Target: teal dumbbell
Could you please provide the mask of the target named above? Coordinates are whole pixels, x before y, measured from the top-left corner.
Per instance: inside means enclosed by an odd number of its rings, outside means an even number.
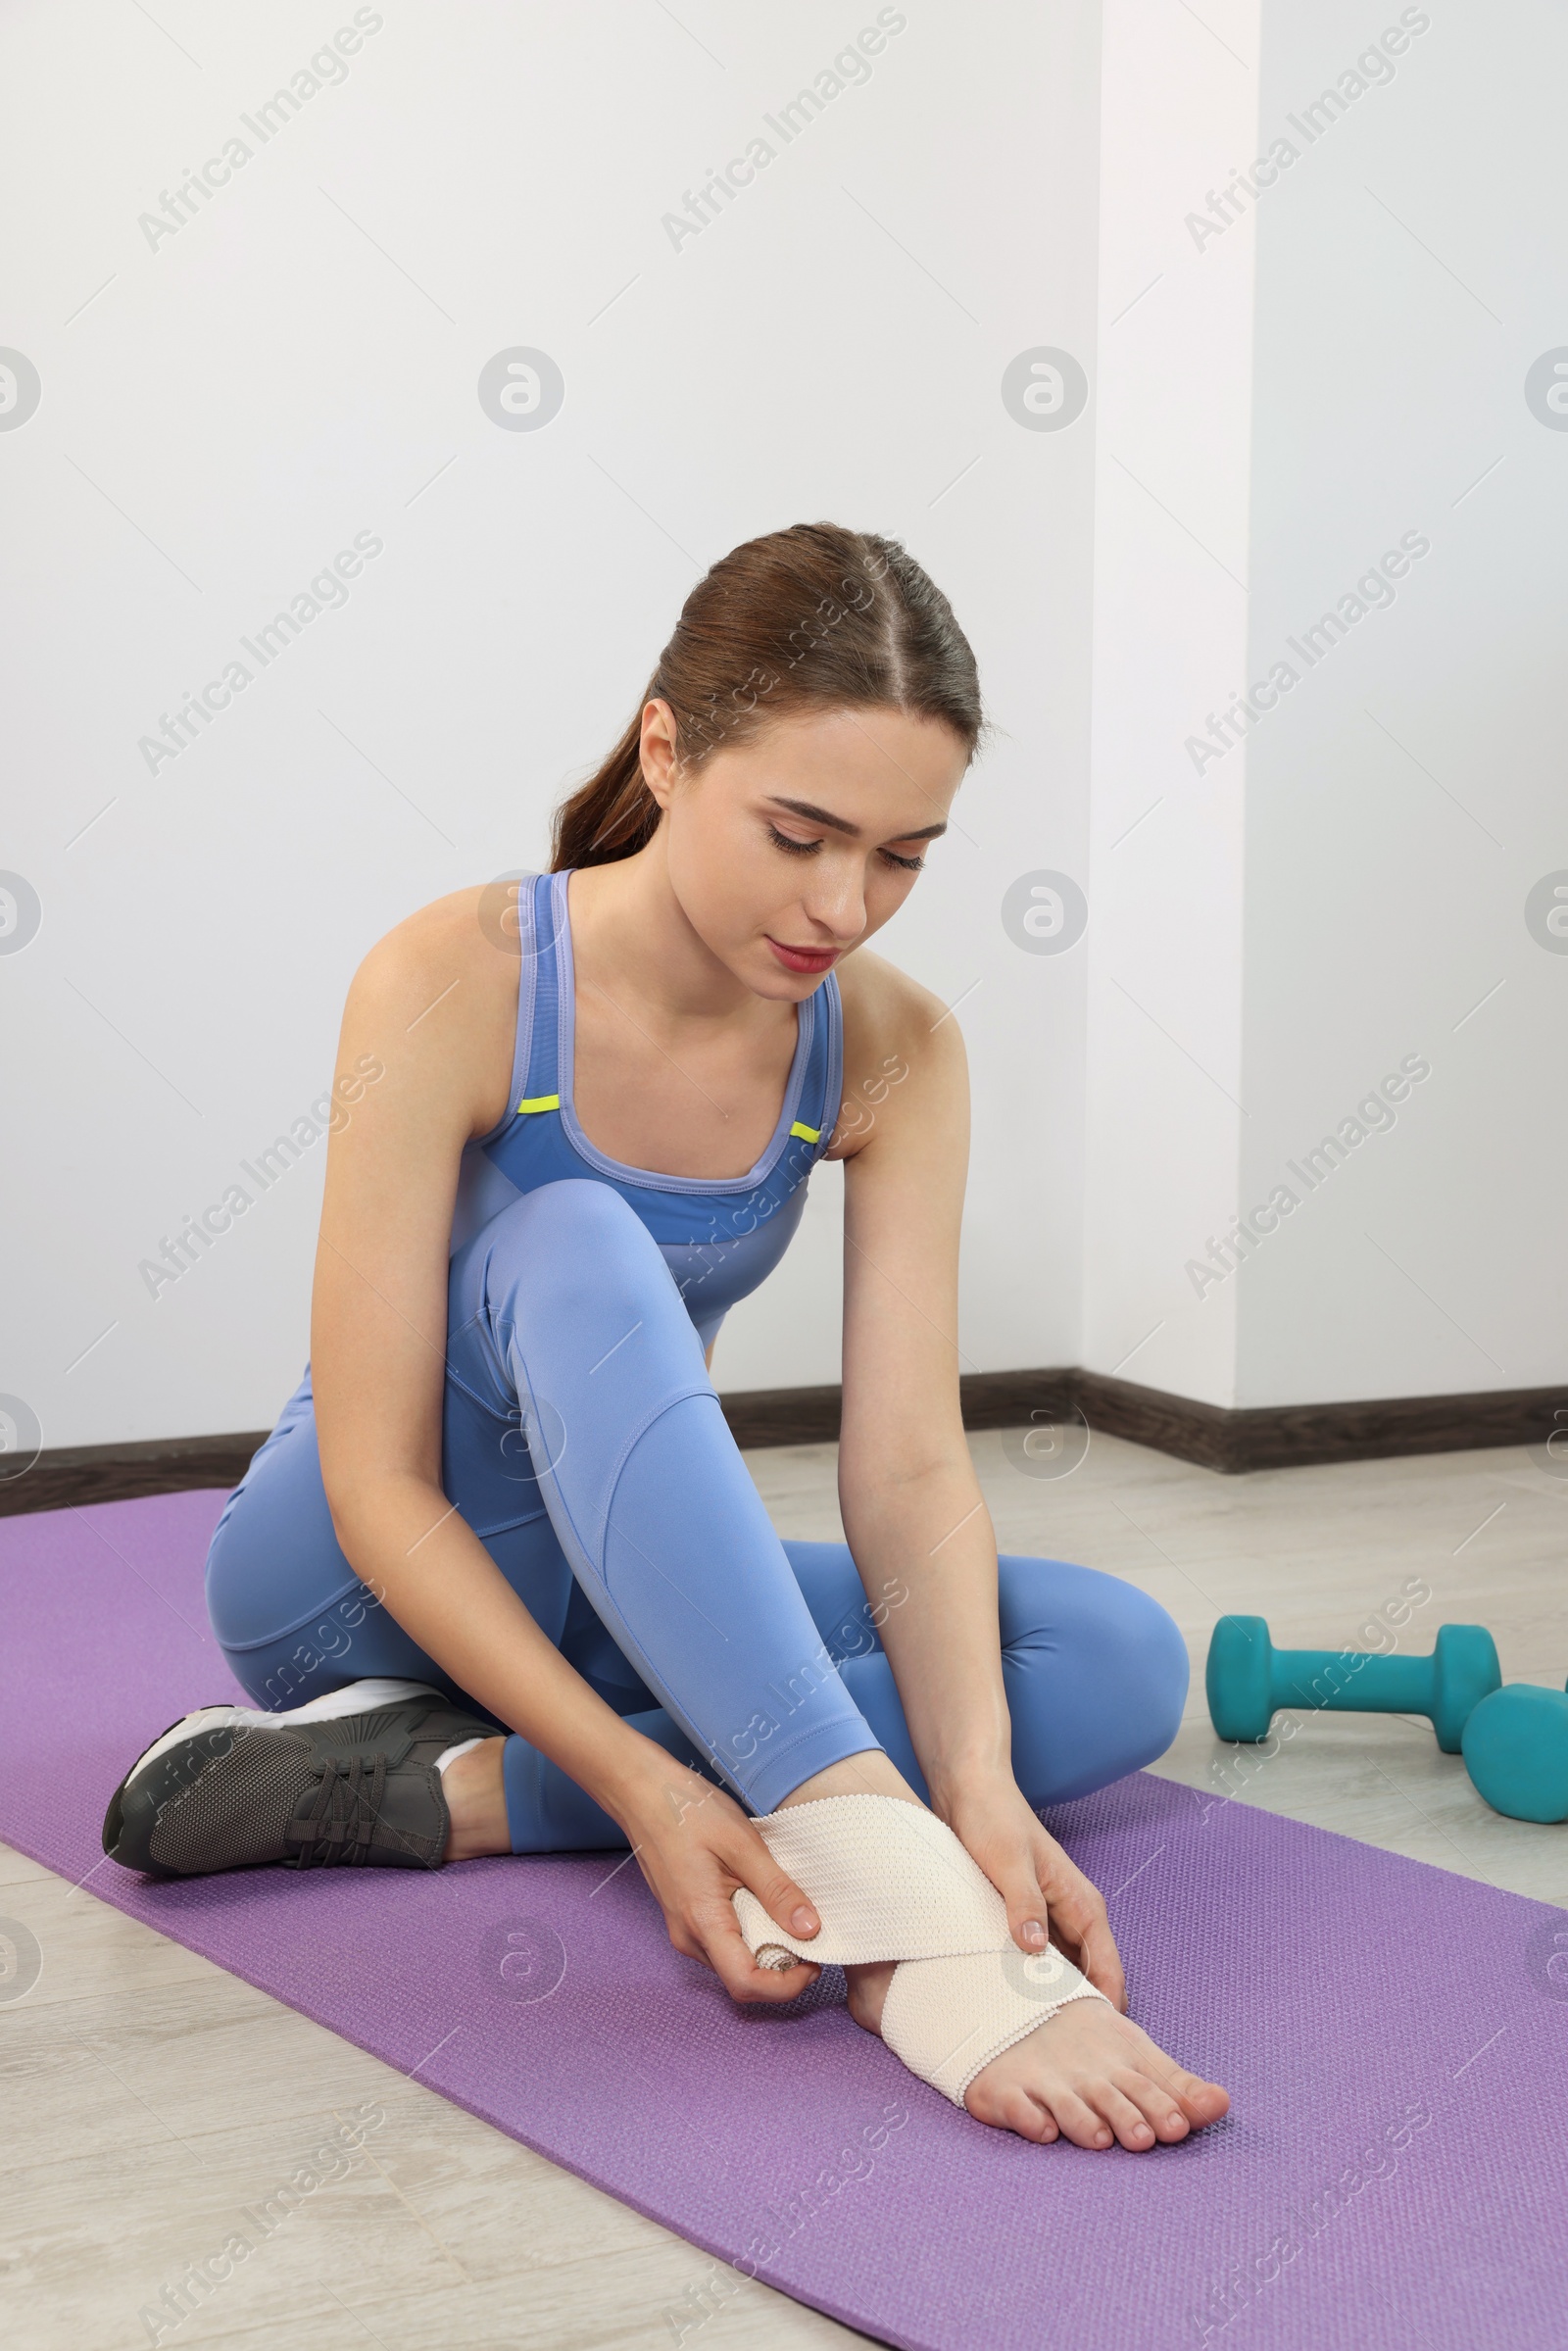
[[[1471,1781],[1488,1804],[1506,1817],[1540,1823],[1568,1821],[1568,1692],[1518,1683],[1497,1690],[1478,1703],[1464,1728],[1462,1750]]]
[[[1274,1651],[1265,1619],[1228,1615],[1217,1624],[1208,1650],[1205,1685],[1214,1731],[1227,1741],[1257,1741],[1266,1737],[1274,1712],[1281,1709],[1419,1713],[1431,1719],[1441,1751],[1458,1754],[1467,1719],[1484,1698],[1500,1690],[1501,1678],[1494,1638],[1481,1626],[1442,1626],[1431,1657],[1408,1657],[1346,1651]]]

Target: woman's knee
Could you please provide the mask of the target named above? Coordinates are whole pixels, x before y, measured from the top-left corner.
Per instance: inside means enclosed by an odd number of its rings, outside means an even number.
[[[609,1183],[570,1177],[539,1186],[502,1209],[453,1259],[449,1281],[451,1346],[477,1312],[500,1333],[526,1326],[533,1333],[564,1333],[629,1313],[659,1322],[666,1305],[678,1307],[680,1322],[689,1325],[659,1246],[634,1209]]]
[[[1125,1720],[1135,1753],[1125,1768],[1138,1769],[1167,1752],[1181,1728],[1190,1682],[1190,1662],[1185,1639],[1170,1613],[1140,1589],[1114,1579],[1118,1586],[1117,1622],[1120,1632],[1119,1651],[1124,1661]]]
[[[528,1253],[531,1266],[548,1251],[586,1249],[607,1252],[612,1264],[621,1261],[629,1250],[641,1254],[657,1247],[636,1211],[610,1184],[587,1178],[564,1178],[533,1188],[504,1208],[482,1228],[471,1246],[503,1247],[519,1246]]]
[[[1040,1718],[1035,1739],[1024,1743],[1053,1749],[1053,1774],[1069,1769],[1069,1750],[1093,1773],[1089,1785],[1099,1786],[1153,1761],[1171,1745],[1181,1726],[1191,1673],[1184,1637],[1167,1611],[1140,1588],[1101,1571],[1050,1560],[1004,1555],[1001,1562],[1001,1607],[1004,1656],[1021,1707]]]

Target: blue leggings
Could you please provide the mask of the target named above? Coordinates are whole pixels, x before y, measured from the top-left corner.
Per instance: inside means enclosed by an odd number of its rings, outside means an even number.
[[[894,1609],[913,1602],[898,1575],[869,1597],[844,1544],[780,1542],[725,1424],[695,1331],[656,1243],[629,1205],[606,1184],[572,1179],[536,1188],[494,1218],[452,1259],[443,1432],[443,1489],[543,1631],[613,1710],[679,1759],[730,1787],[755,1813],[769,1812],[812,1774],[860,1751],[885,1748],[918,1792],[926,1793],[879,1630]],[[283,1710],[370,1675],[407,1677],[466,1697],[359,1579],[337,1543],[322,1486],[308,1375],[220,1516],[206,1566],[210,1620],[235,1677],[258,1704]],[[1035,1806],[1083,1794],[1155,1758],[1176,1735],[1189,1680],[1185,1643],[1168,1614],[1136,1588],[1096,1570],[1031,1557],[1001,1559],[1000,1628],[1015,1779]],[[516,1853],[625,1846],[620,1827],[527,1739],[507,1738],[504,1775],[512,1848]]]

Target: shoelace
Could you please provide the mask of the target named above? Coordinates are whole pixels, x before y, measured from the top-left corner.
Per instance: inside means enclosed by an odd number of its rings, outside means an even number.
[[[346,1770],[335,1758],[327,1763],[312,1811],[298,1828],[302,1845],[295,1865],[300,1868],[332,1864],[363,1865],[368,1861],[372,1834],[378,1818],[386,1781],[387,1761],[385,1751],[377,1751],[368,1777],[363,1756],[356,1755]]]

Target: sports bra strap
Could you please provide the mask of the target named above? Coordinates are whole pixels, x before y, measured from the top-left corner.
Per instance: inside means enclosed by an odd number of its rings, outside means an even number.
[[[799,1115],[790,1128],[790,1136],[810,1144],[812,1161],[819,1159],[827,1148],[840,1113],[842,1091],[843,1035],[842,1004],[836,976],[829,971],[814,997],[812,1047],[802,1090]]]
[[[530,1113],[559,1108],[560,971],[557,948],[557,927],[564,918],[564,876],[542,874],[519,886],[519,936],[524,964],[531,972],[531,987],[519,987],[519,1025],[525,1016],[531,1024],[522,1093],[512,1106],[514,1112]]]

